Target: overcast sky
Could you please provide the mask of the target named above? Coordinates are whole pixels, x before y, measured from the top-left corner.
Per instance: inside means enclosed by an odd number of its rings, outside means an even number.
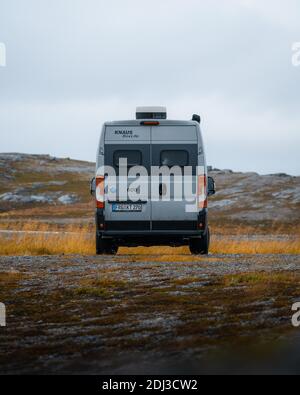
[[[0,0],[0,41],[6,45],[7,67],[0,67],[0,152],[48,153],[52,155],[94,160],[101,125],[105,120],[133,119],[136,105],[166,105],[170,119],[190,119],[193,113],[201,113],[208,163],[216,167],[263,173],[285,172],[300,175],[299,149],[300,145],[300,68],[292,65],[292,44],[300,41],[300,0],[150,0]]]

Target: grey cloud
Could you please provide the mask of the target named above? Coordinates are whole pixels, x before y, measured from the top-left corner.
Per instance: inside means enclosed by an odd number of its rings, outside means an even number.
[[[0,70],[0,129],[2,150],[12,150],[22,132],[26,149],[47,152],[50,143],[52,152],[63,153],[71,150],[67,155],[92,159],[98,125],[107,118],[130,118],[137,104],[164,104],[168,106],[173,117],[189,117],[191,113],[197,111],[202,113],[207,133],[217,142],[226,130],[228,137],[227,145],[235,142],[239,133],[248,138],[250,134],[261,143],[275,134],[277,141],[283,132],[288,145],[296,145],[300,126],[299,97],[300,70],[291,66],[291,43],[300,40],[300,25],[296,23],[295,12],[300,6],[293,0],[287,1],[281,14],[278,1],[236,0],[221,1],[176,0],[130,1],[74,0],[29,0],[22,2],[15,0],[2,0],[0,19],[0,38],[7,46],[7,68]],[[49,137],[48,145],[39,136],[50,132],[66,143],[71,130],[81,144],[72,143],[72,147],[57,147]],[[292,172],[300,172],[292,160],[286,169]],[[241,160],[232,158],[232,166],[238,168],[244,165]],[[89,141],[82,142],[82,129]],[[221,162],[227,160],[225,154],[220,154]]]

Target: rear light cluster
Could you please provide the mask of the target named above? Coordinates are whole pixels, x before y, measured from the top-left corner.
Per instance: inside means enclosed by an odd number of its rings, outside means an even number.
[[[105,177],[103,176],[99,176],[101,177],[96,177],[96,207],[100,209],[103,209],[105,205],[105,192],[104,194],[105,186]]]
[[[204,209],[208,207],[207,190],[207,176],[205,175],[201,175],[199,176],[198,177],[198,207],[200,210]]]

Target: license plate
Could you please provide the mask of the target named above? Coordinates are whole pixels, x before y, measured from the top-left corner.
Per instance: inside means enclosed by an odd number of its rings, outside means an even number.
[[[142,204],[113,204],[112,209],[113,212],[142,212]]]

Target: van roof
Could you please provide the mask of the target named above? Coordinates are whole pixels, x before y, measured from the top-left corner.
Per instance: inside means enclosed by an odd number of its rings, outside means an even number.
[[[157,120],[161,126],[199,126],[199,123],[195,121],[177,120],[163,120],[159,119],[161,120]],[[142,120],[140,119],[138,120],[127,120],[119,121],[105,122],[104,125],[107,126],[140,126],[142,121],[149,121],[149,119]]]

